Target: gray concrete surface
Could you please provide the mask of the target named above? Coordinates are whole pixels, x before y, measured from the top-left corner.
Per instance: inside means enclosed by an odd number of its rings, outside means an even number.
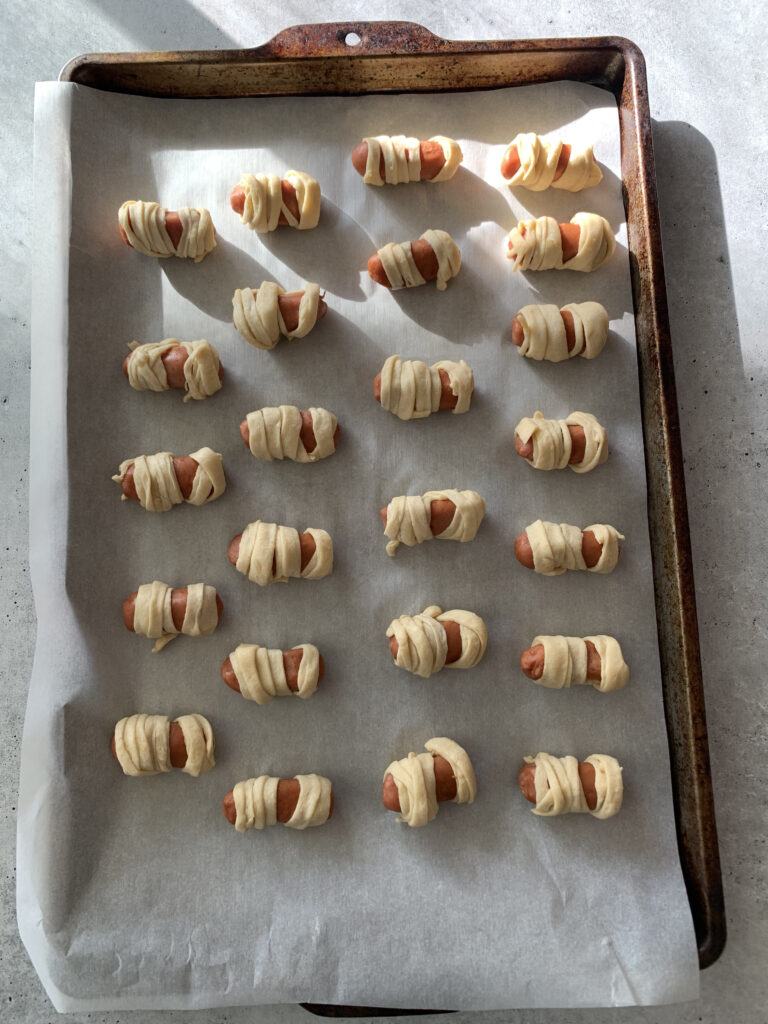
[[[765,772],[768,761],[768,703],[764,667],[768,651],[765,601],[768,443],[767,356],[762,315],[767,286],[762,251],[767,224],[768,130],[764,52],[768,33],[758,5],[705,0],[696,5],[561,0],[499,4],[485,0],[461,6],[435,2],[324,3],[232,4],[224,0],[71,0],[56,6],[36,0],[5,0],[0,15],[4,59],[0,62],[4,252],[1,265],[0,476],[2,483],[0,621],[3,629],[0,734],[2,805],[0,816],[0,1017],[11,1024],[49,1021],[56,1018],[19,941],[15,921],[15,809],[20,739],[34,644],[35,620],[27,567],[27,477],[30,296],[45,283],[31,279],[31,247],[45,240],[30,238],[33,82],[54,79],[68,58],[86,51],[254,46],[287,25],[316,20],[403,19],[419,21],[439,35],[456,38],[516,38],[618,34],[635,40],[647,60],[667,279],[682,426],[712,758],[729,932],[728,945],[720,961],[702,975],[702,996],[697,1003],[654,1009],[607,1011],[512,1011],[451,1017],[456,1022],[551,1024],[651,1024],[763,1024],[768,1018],[768,942]],[[296,1006],[190,1012],[68,1014],[73,1022],[164,1024],[179,1021],[286,1024],[310,1019]]]

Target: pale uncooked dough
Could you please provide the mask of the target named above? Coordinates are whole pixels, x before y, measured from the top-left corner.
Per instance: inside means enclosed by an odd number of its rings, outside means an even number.
[[[305,283],[299,307],[297,327],[291,331],[287,330],[277,299],[286,292],[274,282],[266,281],[255,291],[249,288],[236,290],[233,297],[233,319],[235,327],[243,338],[257,349],[268,350],[274,348],[282,336],[288,339],[305,337],[316,324],[318,317],[318,309],[321,296],[319,286],[314,283]]]
[[[146,776],[171,771],[169,740],[170,719],[163,715],[136,714],[117,721],[114,732],[116,755],[124,773],[130,776]],[[215,766],[213,729],[207,719],[198,714],[187,714],[173,720],[182,728],[187,754],[187,760],[181,771],[196,777],[209,771]]]
[[[171,611],[172,587],[160,581],[149,584],[143,584],[138,588],[134,612],[134,633],[154,640],[153,653],[159,652],[180,633],[191,636],[209,636],[216,630],[219,621],[215,587],[200,583],[187,585],[187,602],[181,630],[176,629]]]
[[[474,539],[484,516],[486,507],[485,501],[480,494],[472,490],[461,491],[450,489],[431,491],[421,495],[398,496],[392,499],[387,506],[387,519],[384,532],[389,541],[386,549],[388,554],[393,557],[400,543],[410,547],[435,538],[430,529],[431,503],[436,500],[446,499],[452,501],[456,507],[453,518],[447,529],[438,535],[436,539],[468,542]]]
[[[317,690],[320,671],[320,658],[318,648],[311,644],[300,644],[295,647],[303,651],[298,672],[298,691],[291,690],[286,679],[282,650],[265,648],[254,644],[240,644],[229,657],[243,697],[260,705],[267,703],[277,696],[295,696],[305,700]]]
[[[140,504],[146,511],[163,512],[184,501],[199,506],[215,500],[223,494],[226,486],[221,454],[215,452],[207,446],[189,455],[198,463],[189,497],[185,499],[182,494],[173,464],[174,453],[162,452],[147,456],[143,455],[125,460],[120,465],[118,473],[111,479],[121,484],[129,467],[134,464],[134,483]],[[123,493],[122,500],[131,500]]]
[[[550,636],[542,635],[534,638],[531,644],[532,648],[542,644],[544,648],[544,661],[542,677],[533,681],[548,688],[560,689],[579,684],[592,686],[601,692],[609,692],[622,689],[629,681],[629,669],[624,660],[621,648],[617,640],[609,635],[594,635],[581,638],[559,635]],[[601,660],[601,675],[599,680],[587,678],[587,640],[594,645]]]
[[[307,452],[300,436],[302,426],[301,411],[297,406],[282,405],[278,407],[268,407],[249,413],[246,418],[249,435],[249,449],[255,457],[266,460],[282,459],[286,458],[301,463],[316,462],[335,453],[334,435],[338,422],[334,414],[322,408],[312,407],[308,410],[311,414],[313,431],[317,443],[312,452]]]
[[[440,755],[449,762],[456,782],[457,791],[452,803],[472,803],[476,797],[477,788],[474,770],[468,755],[460,745],[446,737],[436,737],[424,743],[428,753],[416,755],[413,751],[405,758],[392,762],[385,771],[384,778],[390,774],[396,784],[401,812],[398,820],[412,827],[424,826],[434,819],[438,811],[434,765],[434,757]]]
[[[534,569],[537,573],[550,576],[558,575],[568,570],[586,570],[597,573],[610,573],[615,568],[619,554],[618,541],[626,539],[614,527],[606,524],[595,524],[585,527],[583,531],[577,527],[567,524],[559,524],[538,520],[525,529],[533,553]],[[602,546],[602,550],[598,563],[588,568],[582,556],[582,532],[591,531]]]
[[[420,273],[412,255],[411,241],[399,243],[389,243],[377,251],[392,290],[413,287],[425,284],[426,280]],[[446,231],[435,229],[428,229],[419,237],[430,245],[438,261],[436,284],[438,290],[446,291],[448,281],[457,275],[461,266],[461,256],[457,245]]]
[[[277,823],[277,789],[281,778],[264,775],[239,782],[232,788],[236,813],[235,829],[240,832],[245,832],[253,828],[262,829]],[[315,774],[293,776],[299,782],[300,788],[297,805],[290,819],[284,823],[287,827],[299,830],[324,824],[330,816],[332,791],[332,784],[329,779]]]
[[[203,208],[180,207],[177,212],[182,225],[182,232],[178,246],[174,247],[165,225],[167,209],[155,202],[137,201],[125,201],[119,209],[119,222],[132,247],[145,255],[160,258],[173,257],[192,258],[197,264],[216,247],[214,226],[209,211]]]
[[[594,158],[592,144],[579,150],[572,146],[565,170],[558,180],[554,179],[563,144],[563,140],[547,140],[534,133],[519,133],[509,145],[516,147],[521,166],[508,182],[510,187],[521,186],[533,191],[542,191],[550,187],[575,192],[599,183],[603,176]]]
[[[295,528],[257,520],[247,525],[241,536],[236,568],[253,582],[263,586],[277,582],[287,582],[288,578],[319,579],[328,575],[333,569],[333,550],[331,538],[327,532],[321,529],[308,528],[304,531],[314,537],[316,548],[307,566],[302,570],[299,532]],[[273,559],[277,569],[273,575]]]
[[[266,233],[277,229],[281,213],[285,216],[288,226],[302,230],[315,228],[319,221],[321,202],[321,191],[318,182],[306,172],[290,170],[283,175],[283,179],[289,182],[295,190],[299,216],[298,221],[283,200],[282,194],[281,177],[276,174],[243,174],[237,186],[245,191],[245,202],[240,222],[259,233]]]
[[[452,411],[455,415],[468,412],[474,388],[474,373],[465,361],[440,360],[430,366],[419,360],[401,360],[397,354],[386,359],[380,374],[381,382],[380,405],[403,420],[427,417],[440,408],[441,384],[439,373],[441,369],[448,374],[451,390],[458,400]]]
[[[606,309],[599,303],[592,301],[572,303],[558,309],[557,305],[525,305],[516,315],[524,334],[523,342],[518,348],[518,353],[531,359],[558,362],[578,356],[588,359],[596,357],[604,348],[608,336],[609,318]],[[574,348],[568,351],[566,332],[562,316],[563,310],[571,312],[574,329]]]
[[[386,633],[387,638],[394,636],[398,643],[398,652],[395,662],[397,666],[422,677],[427,678],[444,668],[453,669],[463,669],[475,667],[484,655],[487,645],[487,629],[483,620],[471,611],[455,609],[444,612],[437,606],[431,606],[415,616],[403,615],[391,622]],[[446,665],[447,639],[443,621],[455,622],[460,625],[461,655],[459,659]]]
[[[220,361],[217,350],[206,339],[183,343],[173,337],[160,342],[141,344],[135,341],[130,344],[131,353],[127,365],[129,383],[135,390],[161,392],[170,388],[162,359],[165,354],[177,347],[183,347],[188,354],[184,365],[185,391],[184,403],[190,400],[201,400],[217,392],[223,386],[219,376]]]
[[[420,140],[414,137],[381,135],[362,139],[368,146],[365,172],[363,180],[367,184],[378,186],[419,181],[421,171]],[[438,142],[443,150],[445,161],[444,165],[434,177],[428,180],[434,183],[448,180],[454,176],[463,157],[459,144],[454,140],[444,136],[434,136],[429,141]],[[384,178],[380,173],[380,159],[382,155],[384,159]]]
[[[584,760],[595,767],[596,809],[589,810],[578,772],[578,759],[572,756],[557,757],[541,752],[534,757],[525,757],[525,762],[535,764],[535,783],[536,803],[532,813],[542,816],[554,816],[564,813],[589,813],[596,818],[605,819],[614,816],[621,807],[623,795],[622,768],[616,759],[610,755],[592,754]]]
[[[535,469],[546,470],[569,468],[578,473],[587,473],[607,460],[608,455],[607,432],[592,414],[575,411],[566,418],[558,420],[544,418],[540,411],[536,411],[533,417],[524,417],[516,426],[515,433],[524,444],[533,442],[533,457],[530,463]],[[568,425],[580,426],[584,432],[586,444],[582,462],[575,464],[569,464],[572,448],[572,440]]]
[[[596,214],[580,212],[574,215],[569,222],[579,225],[580,230],[577,254],[564,263],[562,257],[562,241],[558,222],[555,218],[547,216],[522,221],[508,234],[511,247],[506,249],[507,258],[514,261],[513,270],[529,270],[540,271],[552,269],[589,272],[597,269],[605,263],[615,250],[615,240],[612,228],[606,219]]]

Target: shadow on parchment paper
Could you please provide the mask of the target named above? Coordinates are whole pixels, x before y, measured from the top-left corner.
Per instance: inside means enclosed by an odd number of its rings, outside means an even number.
[[[486,223],[497,223],[508,231],[515,222],[514,214],[503,191],[490,182],[476,174],[464,166],[460,166],[454,178],[455,186],[451,195],[451,212],[452,220],[457,220],[465,223],[467,229],[474,225]]]
[[[603,180],[597,185],[576,193],[554,189],[549,189],[542,192],[535,192],[522,188],[516,188],[509,190],[533,217],[552,216],[560,220],[569,221],[576,212],[593,212],[605,217],[616,232],[624,218],[624,211],[617,207],[616,197],[621,194],[621,181],[609,168],[601,164],[600,168],[603,174]]]
[[[273,279],[263,266],[247,253],[218,235],[216,249],[205,258],[205,285],[201,288],[200,267],[190,260],[161,260],[162,269],[174,290],[203,312],[222,322],[232,322],[232,300],[235,288],[258,288],[263,281]]]

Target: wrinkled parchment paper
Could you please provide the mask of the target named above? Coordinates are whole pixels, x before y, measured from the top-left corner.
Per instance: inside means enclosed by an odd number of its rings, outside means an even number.
[[[110,95],[67,84],[40,84],[36,104],[35,236],[39,244],[33,323],[31,558],[39,631],[23,746],[19,828],[19,919],[23,939],[57,1009],[209,1006],[304,1000],[385,1006],[485,1008],[653,1003],[695,998],[699,986],[694,936],[677,856],[657,653],[632,307],[620,186],[618,113],[608,93],[575,83],[439,96],[172,101]],[[587,815],[537,819],[515,785],[522,757],[542,750],[557,754],[614,753],[624,765],[626,798],[620,815],[603,823]],[[380,806],[380,782],[386,765],[438,734],[453,737],[470,752],[480,787],[473,806],[444,805],[430,827],[412,831]],[[116,719],[136,711],[205,714],[215,728],[217,767],[197,781],[179,772],[136,781],[122,775],[107,746]],[[487,622],[491,641],[481,666],[422,680],[394,668],[383,635],[392,617],[434,604],[476,610]],[[617,254],[597,273],[514,274],[504,254],[505,234],[526,211],[566,219],[582,208],[606,215],[617,233]],[[219,502],[154,515],[121,500],[111,476],[123,458],[163,450],[186,454],[205,444],[223,452],[228,486]],[[280,827],[239,836],[221,817],[220,799],[240,778],[311,771],[333,779],[337,809],[327,826],[299,833]],[[330,530],[337,558],[331,578],[260,589],[235,571],[225,557],[229,539],[255,518]],[[476,373],[471,413],[404,424],[374,404],[371,380],[390,353],[428,360],[466,358]],[[595,634],[617,635],[633,674],[625,691],[604,696],[587,687],[549,692],[521,675],[517,658],[536,633]],[[510,340],[511,317],[525,302],[601,300],[611,315],[611,337],[600,358],[541,365],[519,358]],[[444,487],[475,488],[487,499],[488,515],[472,544],[431,543],[387,557],[378,510],[394,495]],[[120,604],[127,594],[155,577],[177,586],[200,580],[216,585],[226,607],[222,625],[211,639],[178,638],[161,655],[122,626]],[[569,140],[592,139],[606,178],[582,194],[510,192],[497,176],[501,153],[516,131],[561,129]],[[538,517],[577,524],[612,522],[628,537],[615,574],[538,577],[513,560],[513,537]],[[133,393],[120,371],[128,342],[207,337],[219,349],[227,376],[217,397],[184,405],[180,393]],[[315,641],[326,660],[327,676],[312,699],[246,703],[220,681],[220,662],[243,640],[280,648]],[[293,290],[309,279],[328,290],[329,314],[308,337],[260,353],[242,341],[230,323],[232,291],[267,279]],[[207,206],[218,229],[218,249],[203,262],[147,260],[121,243],[116,209],[128,197]],[[349,153],[364,135],[385,132],[456,137],[465,161],[450,183],[367,189],[350,164]],[[242,444],[237,426],[248,410],[284,402],[334,410],[343,429],[337,454],[317,465],[256,461]],[[550,417],[591,410],[609,430],[611,458],[591,474],[535,472],[513,453],[514,425],[539,408]],[[226,200],[242,171],[312,172],[324,189],[321,224],[311,233],[282,229],[262,238],[242,226]],[[462,249],[463,270],[442,295],[431,285],[392,295],[369,280],[365,260],[386,241],[417,238],[428,226],[447,229]]]

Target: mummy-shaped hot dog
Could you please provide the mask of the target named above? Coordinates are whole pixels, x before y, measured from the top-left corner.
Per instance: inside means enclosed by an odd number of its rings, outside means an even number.
[[[603,693],[622,689],[629,681],[629,669],[624,660],[620,645],[615,638],[605,635],[597,635],[580,638],[560,635],[552,636],[541,635],[534,638],[530,647],[521,654],[520,663],[522,671],[531,679],[545,687],[558,689],[586,683]]]
[[[520,355],[533,359],[559,362],[576,356],[591,359],[600,354],[607,340],[609,321],[607,312],[601,304],[591,301],[580,303],[571,303],[559,309],[556,305],[527,305],[518,312],[512,323],[512,337]]]
[[[567,418],[559,420],[545,419],[538,410],[533,417],[525,417],[515,427],[515,448],[518,454],[525,459],[536,469],[547,470],[569,468],[578,473],[586,473],[605,461],[608,456],[607,432],[592,414],[573,411]]]
[[[429,492],[422,495],[401,496],[393,498],[380,512],[385,525],[385,535],[388,539],[387,554],[393,557],[400,543],[410,547],[434,538],[466,542],[474,540],[485,513],[485,501],[477,492],[470,490],[461,491],[449,489]]]
[[[616,565],[620,551],[618,541],[626,539],[614,527],[606,524],[594,524],[582,530],[574,526],[537,520],[526,528],[525,532],[517,537],[514,544],[515,556],[522,565],[544,575],[551,576],[559,575],[568,570],[586,570],[603,574],[612,572]]]
[[[207,773],[215,766],[213,729],[207,719],[198,714],[183,715],[172,721],[164,715],[135,714],[119,720],[116,724],[111,741],[112,752],[126,775],[135,777],[159,774],[177,768],[194,777]]]
[[[221,454],[205,447],[187,456],[178,457],[169,452],[162,452],[147,456],[143,455],[125,460],[120,464],[118,473],[111,478],[120,484],[123,492],[121,500],[138,500],[144,509],[154,512],[164,512],[176,505],[185,502],[198,506],[215,500],[223,494],[226,486]]]
[[[474,770],[467,752],[456,742],[446,737],[436,737],[424,743],[427,753],[417,755],[412,752],[405,758],[392,762],[385,771],[382,788],[382,803],[389,809],[400,813],[398,820],[412,827],[423,827],[436,817],[439,803],[449,800],[456,803],[473,803],[477,790]]]
[[[299,830],[324,824],[332,815],[334,802],[331,781],[326,778],[315,774],[295,775],[292,779],[272,777],[264,775],[239,782],[223,799],[222,806],[225,817],[241,833],[254,828],[260,830],[279,822],[291,828]]]
[[[463,669],[475,667],[484,655],[487,645],[487,629],[483,620],[471,611],[455,609],[444,612],[437,606],[431,606],[415,616],[403,615],[391,622],[387,630],[390,651],[397,666],[426,679],[444,668]]]
[[[557,757],[541,752],[533,757],[525,757],[525,764],[519,775],[518,781],[525,798],[535,805],[532,812],[541,816],[552,816],[572,812],[589,813],[600,820],[612,817],[620,810],[623,797],[622,767],[613,756],[598,754],[591,755],[582,763],[572,756]]]
[[[511,141],[502,158],[500,171],[511,187],[520,186],[533,191],[542,191],[550,187],[575,192],[598,184],[602,179],[602,173],[594,158],[592,145],[574,151],[571,145],[558,140],[546,140],[534,133],[520,133]]]
[[[435,183],[448,180],[454,176],[463,158],[461,148],[455,140],[442,136],[436,136],[426,140],[403,136],[380,135],[366,138],[353,150],[351,157],[353,165],[366,184],[378,186],[425,180]]]
[[[447,288],[447,282],[458,274],[461,264],[460,250],[447,231],[436,229],[427,229],[418,240],[399,243],[388,243],[367,260],[369,276],[378,283],[392,290],[419,286],[436,279],[437,289],[443,291]]]
[[[216,247],[215,231],[209,210],[202,208],[181,207],[178,211],[170,211],[154,202],[132,200],[123,203],[119,211],[119,227],[122,238],[130,246],[145,255],[160,258],[176,257],[192,258],[197,264]]]
[[[316,462],[333,454],[337,445],[340,432],[336,416],[327,410],[313,407],[308,410],[301,410],[295,406],[284,405],[279,407],[268,407],[249,413],[240,425],[240,432],[244,442],[255,457],[266,460],[283,459],[287,458],[300,463]]]
[[[615,250],[615,240],[611,226],[605,218],[595,214],[582,212],[574,215],[569,223],[559,223],[552,217],[547,216],[521,221],[509,234],[506,256],[513,261],[513,269],[541,271],[551,269],[589,272],[597,269],[605,263]]]
[[[259,234],[274,231],[279,225],[286,225],[301,230],[311,229],[317,226],[320,214],[321,192],[318,181],[305,172],[289,169],[282,179],[276,174],[244,174],[230,193],[230,205],[234,212],[240,214],[241,222]]]
[[[158,392],[176,388],[186,390],[184,402],[203,399],[215,393],[221,388],[222,371],[217,350],[206,340],[184,342],[171,338],[160,342],[143,344],[134,341],[129,346],[131,353],[123,362],[123,372],[132,388],[137,390]]]
[[[124,601],[122,608],[124,623],[128,630],[155,640],[153,653],[159,652],[179,634],[194,636],[209,636],[215,631],[223,613],[223,605],[214,587],[202,583],[198,583],[179,588],[172,588],[159,580],[149,584],[143,584]]]
[[[320,294],[319,285],[307,282],[303,291],[287,293],[274,282],[263,282],[258,289],[237,289],[233,297],[233,324],[243,338],[257,349],[272,350],[282,337],[289,339],[305,337],[326,313],[328,307]]]
[[[251,580],[262,587],[276,582],[286,582],[290,577],[314,580],[327,576],[333,569],[333,550],[331,538],[325,530],[309,528],[302,533],[290,527],[258,520],[247,525],[244,531],[233,538],[228,549],[228,556],[231,563]]]
[[[302,699],[310,697],[315,691],[324,674],[324,662],[317,648],[311,644],[302,644],[290,650],[268,649],[255,644],[240,644],[225,660],[221,667],[221,675],[227,685],[248,700],[254,701],[258,704],[266,704],[276,696],[297,696]]]
[[[401,360],[397,354],[386,359],[381,371],[374,379],[374,397],[384,408],[403,420],[426,417],[436,411],[450,409],[456,414],[468,412],[474,388],[474,373],[465,361],[440,360],[430,366],[419,360]]]

